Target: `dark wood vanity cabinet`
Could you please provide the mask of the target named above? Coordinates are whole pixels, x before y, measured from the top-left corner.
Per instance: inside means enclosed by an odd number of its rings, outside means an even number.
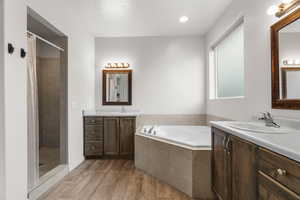
[[[105,137],[104,145],[104,149],[105,155],[115,156],[119,155],[120,137],[120,130],[119,125],[120,119],[118,118],[112,118],[108,117],[110,118],[104,118],[104,139]]]
[[[222,131],[217,129],[213,129],[213,140],[212,163],[212,186],[213,190],[216,194],[220,200],[254,200],[256,196],[256,176],[255,165],[254,165],[256,157],[256,147],[249,143],[243,141],[233,136]]]
[[[226,151],[230,152],[229,159],[231,159],[230,163],[231,177],[231,186],[232,184],[231,192],[232,200],[252,200],[256,199],[257,190],[256,189],[256,164],[257,146],[247,142],[237,137],[230,136],[231,145],[228,146],[229,149]]]
[[[229,173],[228,166],[228,159],[225,146],[225,142],[226,142],[228,138],[228,134],[225,133],[217,129],[213,129],[212,140],[213,151],[212,152],[212,186],[213,190],[216,194],[220,200],[228,200],[229,198],[229,193],[228,195],[229,190],[228,186],[229,179],[228,181],[229,176],[228,171]]]
[[[135,127],[136,121],[135,117],[84,117],[84,154],[86,158],[93,157],[101,157],[105,156],[110,157],[116,157],[128,158],[133,159],[134,155],[134,141]]]
[[[262,148],[260,148],[258,154],[259,157],[258,162],[258,185],[259,199],[262,200],[300,200],[300,163],[296,162],[285,157],[272,152]]]
[[[134,135],[136,127],[136,120],[133,118],[121,118],[120,121],[119,125],[120,129],[120,140],[119,151],[121,156],[126,156],[130,157],[134,155]]]
[[[104,123],[103,118],[95,118],[88,117],[84,118],[84,154],[86,157],[91,156],[103,156],[104,151],[103,153],[104,136],[103,131]]]
[[[212,128],[212,142],[213,146],[212,153],[212,188],[219,200],[300,200],[300,163],[294,161],[265,149],[242,139],[215,128]]]

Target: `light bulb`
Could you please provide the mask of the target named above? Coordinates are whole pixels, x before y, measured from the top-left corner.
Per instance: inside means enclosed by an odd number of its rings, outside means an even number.
[[[269,15],[273,15],[277,13],[278,11],[279,13],[279,7],[275,5],[271,6],[267,11],[268,16]]]
[[[287,62],[288,65],[293,65],[294,63],[295,62],[291,59],[288,59]]]
[[[282,3],[286,4],[290,4],[293,0],[282,0]]]
[[[180,16],[179,22],[181,23],[185,23],[190,20],[189,19],[187,16],[182,16],[181,18]]]

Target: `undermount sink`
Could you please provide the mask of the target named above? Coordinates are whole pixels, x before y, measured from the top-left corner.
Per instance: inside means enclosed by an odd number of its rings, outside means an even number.
[[[284,134],[288,133],[292,131],[291,129],[284,128],[280,128],[270,127],[264,126],[266,125],[262,123],[252,122],[228,122],[228,126],[232,128],[238,129],[240,130],[253,132],[257,133],[268,134]]]

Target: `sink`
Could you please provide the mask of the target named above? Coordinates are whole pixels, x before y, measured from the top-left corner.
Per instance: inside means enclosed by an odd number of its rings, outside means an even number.
[[[254,133],[272,134],[286,134],[293,131],[292,129],[282,128],[268,127],[264,125],[266,124],[255,122],[227,122],[227,124],[229,127],[245,131],[256,132]]]

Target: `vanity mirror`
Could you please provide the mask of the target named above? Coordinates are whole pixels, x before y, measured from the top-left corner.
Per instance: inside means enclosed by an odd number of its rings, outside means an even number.
[[[103,105],[132,105],[132,70],[103,70],[103,88],[102,93],[103,101]]]
[[[272,107],[275,109],[300,109],[300,9],[298,9],[272,26],[271,29],[272,57]]]

